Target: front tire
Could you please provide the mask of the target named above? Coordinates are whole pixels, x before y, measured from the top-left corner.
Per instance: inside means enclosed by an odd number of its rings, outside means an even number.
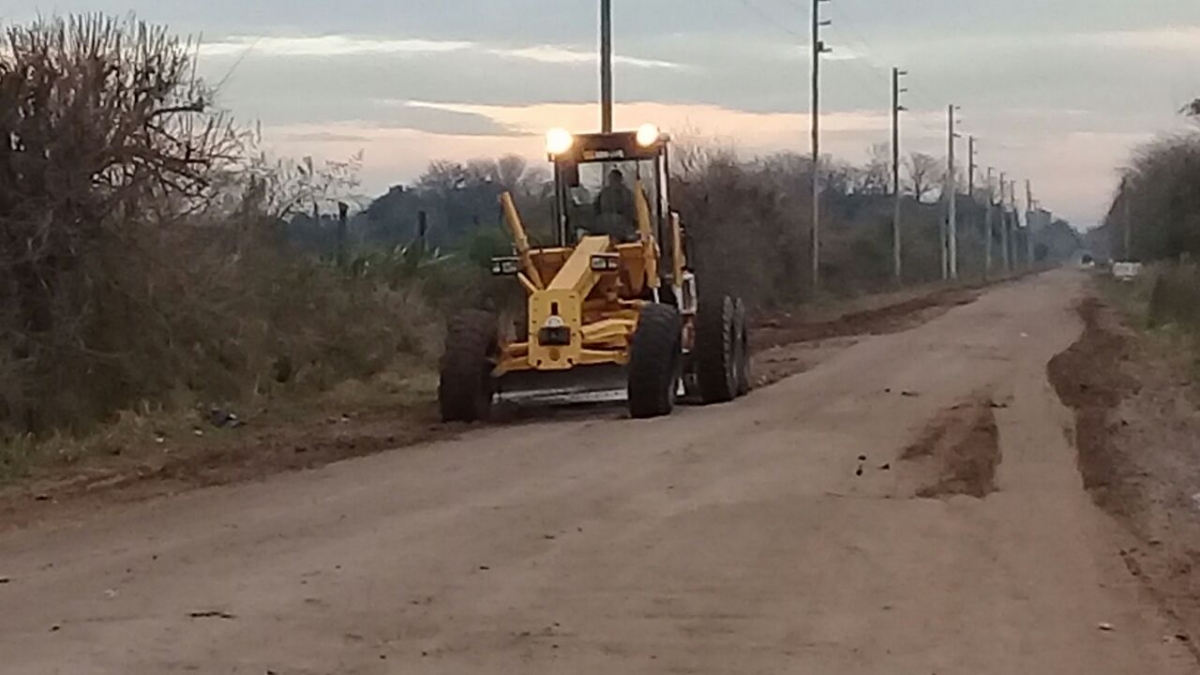
[[[641,310],[637,327],[632,338],[628,371],[628,403],[631,416],[636,419],[643,419],[670,415],[675,406],[680,378],[682,321],[678,310],[672,306],[661,304],[647,304]]]
[[[438,395],[441,416],[444,422],[467,422],[486,421],[490,416],[495,392],[494,371],[499,352],[497,317],[487,312],[472,310],[461,313],[449,323],[444,353],[441,362]]]

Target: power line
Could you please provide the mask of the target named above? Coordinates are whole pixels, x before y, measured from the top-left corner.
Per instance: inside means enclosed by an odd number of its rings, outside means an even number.
[[[870,41],[853,28],[853,22],[849,21],[844,13],[839,11],[833,16],[836,21],[834,25],[835,32],[842,36],[843,40],[860,51],[865,60],[875,67],[885,71],[890,67],[874,56],[876,50],[869,46]]]
[[[884,73],[890,69],[889,63],[902,61],[896,58],[878,58],[879,51],[869,45],[871,41],[855,28],[857,21],[848,10],[849,2],[836,4],[837,10],[834,27],[835,31],[842,35],[845,41],[860,52],[862,59]],[[928,82],[917,81],[913,87],[913,95],[918,107],[925,108],[931,111],[940,110],[951,97],[944,91]],[[931,133],[941,135],[943,131],[939,124],[936,131],[928,122],[917,118],[917,124],[924,127]],[[926,95],[932,98],[926,99]]]
[[[780,30],[792,37],[798,39],[804,39],[799,33],[788,28],[786,22],[781,22],[750,0],[738,0],[741,4],[762,20],[773,28]]]

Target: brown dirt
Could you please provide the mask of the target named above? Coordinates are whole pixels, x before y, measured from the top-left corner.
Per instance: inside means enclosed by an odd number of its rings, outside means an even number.
[[[854,345],[859,338],[852,336],[794,343],[769,348],[761,351],[755,351],[752,357],[752,369],[755,387],[760,388],[777,383],[787,378],[809,370],[839,352]]]
[[[997,491],[995,477],[1001,458],[998,427],[993,409],[995,405],[990,398],[975,398],[946,411],[932,422],[915,442],[903,451],[900,459],[910,462],[922,461],[934,466],[932,482],[916,491],[916,496],[925,499],[935,499],[961,495],[982,498]]]
[[[853,345],[862,337],[898,333],[928,322],[956,307],[972,303],[978,299],[982,290],[978,288],[962,287],[946,289],[907,291],[861,299],[862,307],[838,313],[816,312],[808,314],[781,312],[759,317],[751,337],[755,383],[757,387],[767,386],[806,371],[837,353]]]
[[[1122,370],[1121,363],[1129,358],[1129,342],[1108,309],[1096,298],[1089,298],[1080,303],[1078,311],[1085,324],[1084,334],[1071,348],[1051,360],[1048,369],[1050,379],[1063,402],[1076,412],[1075,440],[1080,471],[1086,487],[1101,506],[1112,512],[1122,512],[1131,501],[1129,481],[1123,479],[1127,467],[1122,466],[1120,456],[1113,446],[1113,427],[1110,413],[1123,399],[1137,392],[1138,382]]]
[[[384,408],[372,403],[366,411],[328,417],[319,414],[309,421],[253,420],[247,428],[231,431],[205,430],[210,436],[196,443],[191,438],[168,442],[169,454],[144,437],[136,447],[115,448],[114,457],[88,458],[78,463],[55,467],[33,481],[0,490],[0,531],[30,524],[62,512],[72,513],[104,502],[134,502],[202,487],[260,480],[277,473],[318,468],[342,460],[384,452],[455,435],[468,427],[439,424],[433,404],[408,405]],[[981,291],[962,288],[919,289],[859,299],[857,311],[804,315],[783,313],[760,320],[753,335],[755,387],[767,386],[808,370],[855,343],[857,336],[894,333],[920,325],[959,305],[972,303]],[[545,408],[530,410],[499,409],[496,422],[501,425],[532,424],[552,416],[557,421],[624,415],[613,406],[583,405],[560,408],[549,414]]]
[[[85,509],[97,502],[130,502],[212,486],[260,480],[281,472],[313,469],[340,461],[455,435],[462,427],[438,424],[434,405],[349,416],[338,415],[305,423],[271,425],[261,429],[253,424],[237,431],[200,430],[221,438],[210,443],[191,443],[180,449],[173,441],[155,456],[143,451],[131,452],[128,460],[101,467],[94,466],[78,472],[56,471],[52,477],[0,492],[0,530],[23,526],[59,512]]]
[[[760,320],[752,336],[752,346],[757,352],[784,345],[851,336],[893,334],[925,322],[954,307],[974,302],[980,294],[977,290],[957,288],[941,290],[878,307],[843,314],[830,319],[813,321],[803,317],[784,314],[766,317]]]
[[[1118,520],[1140,542],[1121,551],[1124,564],[1180,628],[1176,640],[1184,643],[1200,661],[1200,556],[1200,503],[1193,495],[1200,493],[1200,441],[1200,409],[1194,399],[1194,384],[1176,361],[1180,355],[1167,353],[1140,334],[1123,325],[1115,311],[1095,298],[1083,301],[1077,309],[1086,326],[1080,341],[1050,363],[1049,376],[1063,401],[1075,411],[1078,464],[1086,486],[1096,503]]]
[[[994,291],[911,331],[861,341],[820,367],[728,405],[686,409],[662,420],[592,419],[495,428],[444,443],[340,463],[327,469],[276,476],[260,484],[220,487],[0,536],[0,649],[4,675],[223,673],[657,673],[723,674],[793,672],[877,675],[897,673],[1056,673],[1184,675],[1196,669],[1131,579],[1116,554],[1120,539],[1082,490],[1044,365],[1079,333],[1071,302],[1084,286],[1080,275],[1062,272]],[[939,501],[890,497],[889,489],[912,468],[898,459],[912,435],[977,391],[1013,400],[997,418],[1005,454],[994,498]]]

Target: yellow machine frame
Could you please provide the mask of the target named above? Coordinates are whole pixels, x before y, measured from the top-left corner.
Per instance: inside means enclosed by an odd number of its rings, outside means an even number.
[[[584,236],[575,247],[533,249],[510,194],[504,193],[501,198],[505,219],[512,235],[521,266],[517,278],[528,294],[528,341],[503,344],[494,375],[525,371],[562,372],[580,366],[607,364],[624,365],[628,363],[630,343],[644,300],[634,300],[648,288],[657,293],[660,284],[659,263],[660,249],[654,235],[649,204],[639,180],[634,191],[639,239],[635,242],[617,244],[609,236]],[[672,281],[677,289],[683,287],[686,262],[683,251],[681,226],[677,215],[673,213],[670,222],[672,241]],[[564,327],[570,331],[570,344],[542,345],[538,336],[548,324]],[[617,262],[601,266],[593,263],[598,260]]]

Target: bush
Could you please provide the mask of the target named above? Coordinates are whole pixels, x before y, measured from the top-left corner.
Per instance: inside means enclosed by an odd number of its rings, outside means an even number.
[[[212,403],[289,391],[320,391],[343,379],[369,376],[410,354],[429,356],[436,350],[437,316],[414,281],[359,274],[296,252],[287,243],[286,220],[295,208],[320,203],[330,210],[338,193],[354,183],[355,162],[315,167],[312,162],[269,165],[254,149],[254,139],[207,106],[213,93],[192,77],[191,46],[143,23],[90,17],[45,20],[9,29],[0,47],[0,387],[0,436],[86,429],[124,410],[146,408],[145,402]]]
[[[675,180],[671,194],[687,228],[693,260],[704,284],[715,284],[738,293],[758,309],[792,304],[811,296],[811,161],[785,153],[746,163],[727,150],[688,143],[676,153]],[[855,192],[853,167],[835,166],[825,168],[826,184],[822,197],[822,293],[845,296],[880,290],[894,286],[892,224],[895,198],[884,194]],[[944,207],[920,203],[907,195],[902,203],[904,280],[911,284],[941,279],[941,255],[937,241]],[[970,199],[960,197],[959,267],[962,276],[980,275],[984,266],[984,210]],[[995,230],[994,267],[1000,269],[999,225]]]
[[[1156,270],[1153,288],[1150,299],[1149,320],[1151,327],[1160,327],[1173,324],[1200,335],[1200,266],[1190,262],[1182,263],[1165,265]]]
[[[1149,263],[1161,260],[1174,260],[1185,254],[1200,256],[1200,132],[1188,132],[1161,139],[1140,148],[1132,166],[1126,170],[1123,183],[1114,200],[1104,226],[1111,240],[1111,249],[1121,257]],[[1131,247],[1126,250],[1127,228]]]

